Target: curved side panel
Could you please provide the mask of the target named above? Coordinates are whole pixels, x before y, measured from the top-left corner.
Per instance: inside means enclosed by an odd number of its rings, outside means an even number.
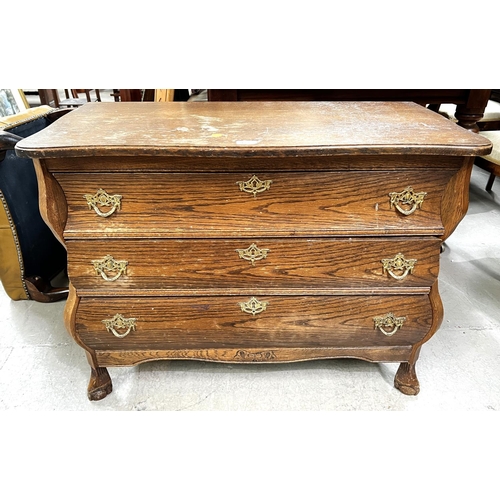
[[[76,290],[70,282],[69,287],[69,293],[64,313],[64,321],[66,328],[74,339],[76,343],[84,349],[91,369],[91,373],[87,391],[88,399],[92,401],[96,401],[102,399],[112,392],[112,384],[110,376],[106,368],[99,366],[95,351],[83,344],[76,332],[76,315],[80,299],[77,295]]]
[[[469,184],[475,157],[466,157],[464,161],[462,168],[453,176],[447,186],[442,199],[441,212],[443,225],[445,229],[442,239],[444,242],[454,231],[467,212],[469,203]]]
[[[422,340],[413,346],[412,353],[409,362],[414,364],[418,358],[418,357],[421,346],[430,339],[434,335],[441,325],[444,314],[444,310],[438,288],[438,280],[436,280],[429,293],[429,298],[432,309],[432,321],[431,326],[428,332]]]
[[[409,360],[401,364],[395,376],[394,383],[395,387],[403,393],[407,395],[416,395],[420,392],[420,387],[416,372],[415,366],[419,355],[421,346],[431,338],[440,326],[442,322],[444,312],[442,302],[438,290],[437,280],[430,291],[429,298],[433,313],[431,326],[428,332],[422,340],[413,346]]]
[[[64,312],[64,320],[65,326],[67,330],[78,344],[86,350],[88,349],[82,342],[76,333],[76,315],[78,307],[80,300],[73,285],[72,285],[70,281],[69,288],[69,293]]]
[[[63,237],[63,233],[67,218],[67,204],[65,195],[60,185],[55,179],[47,170],[44,165],[43,160],[34,159],[35,170],[37,178],[39,190],[39,207],[42,218],[52,231],[55,236],[61,243],[65,248],[66,246]]]

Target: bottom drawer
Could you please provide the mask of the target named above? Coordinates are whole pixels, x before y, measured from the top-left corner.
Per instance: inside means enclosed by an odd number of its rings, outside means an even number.
[[[76,314],[76,333],[86,346],[99,350],[236,348],[243,347],[360,347],[406,346],[416,344],[428,333],[432,322],[432,309],[428,294],[415,295],[343,296],[261,296],[188,297],[125,299],[81,298]]]

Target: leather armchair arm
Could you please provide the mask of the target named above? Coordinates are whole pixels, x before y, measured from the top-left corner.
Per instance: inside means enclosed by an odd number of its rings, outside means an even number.
[[[0,131],[0,151],[13,150],[15,146],[22,138],[22,137],[16,135],[9,132],[4,131]]]
[[[22,138],[22,137],[16,135],[5,131],[0,131],[0,162],[4,159],[7,150],[14,150],[15,146]]]
[[[0,161],[2,161],[5,156],[5,152],[8,150],[14,150],[16,144],[23,138],[11,133],[4,130],[0,130]],[[47,120],[52,123],[58,119],[72,110],[72,108],[68,108],[66,109],[57,109],[52,112],[46,116]]]

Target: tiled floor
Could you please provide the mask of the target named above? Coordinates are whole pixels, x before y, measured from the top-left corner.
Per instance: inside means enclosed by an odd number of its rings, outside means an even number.
[[[89,402],[86,397],[89,369],[84,352],[70,337],[63,325],[64,303],[44,304],[28,301],[12,302],[0,288],[0,409],[37,410],[289,410],[401,410],[413,412],[432,410],[500,410],[500,179],[495,182],[492,194],[484,190],[488,175],[475,167],[472,175],[470,208],[467,215],[447,242],[441,257],[440,290],[445,309],[442,327],[422,349],[417,369],[422,391],[415,397],[405,396],[392,387],[397,364],[373,364],[356,360],[329,360],[277,365],[256,365],[248,366],[189,361],[158,361],[133,367],[109,368],[115,390],[100,402]]]

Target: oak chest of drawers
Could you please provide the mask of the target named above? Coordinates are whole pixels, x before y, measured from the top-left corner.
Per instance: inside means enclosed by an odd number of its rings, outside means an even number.
[[[413,103],[313,103],[309,102],[225,103],[191,103],[92,103],[72,112],[42,132],[18,143],[17,154],[34,158],[40,189],[40,209],[45,220],[67,249],[70,293],[65,312],[66,328],[85,351],[92,371],[87,395],[93,400],[104,398],[112,388],[106,367],[131,365],[156,359],[187,359],[239,363],[273,363],[325,358],[352,357],[375,362],[401,362],[394,385],[407,395],[420,391],[415,369],[420,348],[439,328],[443,311],[437,287],[440,246],[467,212],[468,182],[475,155],[485,155],[491,144],[479,135],[464,130],[431,111]]]

